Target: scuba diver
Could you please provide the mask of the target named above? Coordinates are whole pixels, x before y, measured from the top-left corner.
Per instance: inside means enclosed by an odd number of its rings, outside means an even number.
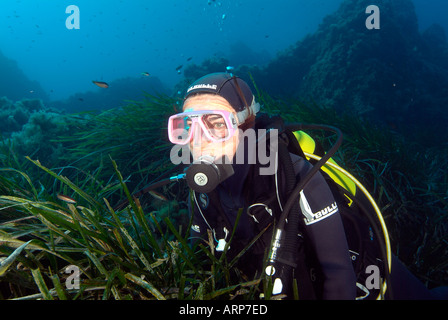
[[[191,239],[193,245],[199,241],[208,239],[207,229],[212,232],[216,254],[225,253],[230,259],[245,251],[238,261],[237,267],[248,280],[266,274],[272,281],[272,294],[292,299],[295,291],[300,299],[375,299],[383,297],[397,299],[434,299],[439,298],[420,282],[387,250],[388,240],[385,225],[352,212],[367,211],[364,199],[360,201],[342,192],[333,178],[322,170],[341,143],[342,136],[338,130],[331,127],[326,128],[338,134],[339,138],[332,149],[314,161],[305,155],[297,139],[303,126],[288,127],[280,117],[262,114],[250,87],[245,81],[229,72],[209,74],[197,80],[188,88],[184,99],[183,112],[170,117],[168,123],[169,140],[176,146],[187,149],[193,160],[184,173],[190,189],[190,212],[192,216]],[[378,278],[371,278],[379,269]],[[295,280],[298,286],[292,285]]]

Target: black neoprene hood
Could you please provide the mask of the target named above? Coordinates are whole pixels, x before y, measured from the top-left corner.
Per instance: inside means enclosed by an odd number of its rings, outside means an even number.
[[[200,78],[190,85],[185,96],[185,99],[195,94],[204,93],[216,94],[226,99],[236,112],[244,110],[245,107],[251,105],[253,99],[253,95],[251,89],[245,81],[237,77],[232,77],[229,73],[212,73]],[[242,98],[237,85],[239,87],[244,98]]]

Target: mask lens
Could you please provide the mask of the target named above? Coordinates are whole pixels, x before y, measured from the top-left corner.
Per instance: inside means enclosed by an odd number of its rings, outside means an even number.
[[[193,121],[192,120],[189,116],[181,115],[180,116],[174,117],[171,118],[171,128],[170,126],[172,142],[182,144],[187,142],[190,138],[190,133]]]
[[[211,137],[218,140],[226,139],[229,137],[229,133],[230,131],[227,125],[226,121],[222,115],[218,114],[204,114],[202,117],[202,121]]]

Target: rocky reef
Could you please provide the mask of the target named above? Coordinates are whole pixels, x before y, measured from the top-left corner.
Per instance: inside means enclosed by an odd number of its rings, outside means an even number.
[[[50,108],[46,107],[41,99],[23,99],[15,102],[5,97],[0,97],[0,137],[2,137],[4,142],[9,141],[7,142],[14,146],[14,151],[22,157],[26,155],[37,157],[41,160],[56,163],[64,152],[62,144],[54,140],[61,136],[68,136],[73,128],[69,121],[69,118],[62,113]]]
[[[367,29],[366,20],[369,16],[365,10],[372,2],[365,0],[348,0],[343,2],[338,10],[324,19],[316,32],[307,36],[279,54],[266,65],[251,65],[237,66],[236,73],[251,82],[248,74],[252,75],[258,87],[271,95],[287,99],[296,98],[315,102],[320,105],[342,112],[359,115],[386,127],[422,140],[429,137],[419,137],[421,128],[430,128],[437,134],[431,134],[435,143],[443,142],[447,134],[448,114],[445,110],[448,102],[448,46],[444,29],[436,24],[420,34],[418,20],[412,0],[379,0],[374,3],[380,8],[380,29]],[[215,59],[198,66],[191,66],[185,70],[186,77],[194,78],[198,74],[223,70],[224,60]]]
[[[399,123],[417,119],[429,122],[439,116],[448,98],[446,91],[448,80],[448,48],[443,29],[435,26],[422,34],[418,32],[418,22],[412,0],[376,1],[381,11],[381,28],[377,30],[370,30],[365,27],[366,16],[365,11],[370,2],[363,0],[348,0],[343,3],[337,12],[325,18],[315,34],[310,35],[281,54],[264,68],[253,70],[255,78],[260,86],[272,94],[313,99],[320,104],[340,110],[348,110],[359,114],[372,113],[373,118],[392,123]]]
[[[10,99],[14,100],[29,99],[37,99],[48,100],[48,95],[44,91],[38,82],[30,80],[17,65],[17,62],[8,58],[0,51],[0,97],[6,96]]]

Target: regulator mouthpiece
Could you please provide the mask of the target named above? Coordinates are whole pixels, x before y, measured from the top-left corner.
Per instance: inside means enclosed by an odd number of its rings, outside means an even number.
[[[211,156],[203,156],[193,162],[186,170],[186,178],[188,186],[195,191],[201,193],[208,193],[214,190],[217,186],[219,184],[234,174],[233,168],[225,156],[219,161],[215,161]]]

